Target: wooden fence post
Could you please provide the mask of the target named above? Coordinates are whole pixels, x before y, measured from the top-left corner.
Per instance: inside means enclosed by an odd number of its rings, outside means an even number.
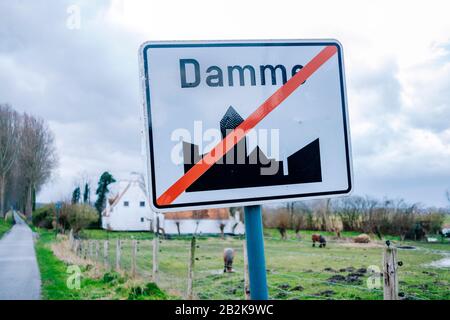
[[[244,238],[243,245],[243,249],[244,269],[244,288],[245,300],[249,300],[251,299],[250,294],[250,286],[249,281],[248,266],[247,247],[245,239]]]
[[[157,283],[158,281],[158,262],[159,242],[159,236],[157,233],[153,239],[153,254],[152,273],[152,278],[154,283]]]
[[[99,240],[96,240],[95,243],[95,260],[98,261],[99,261],[99,254],[100,248],[100,244]]]
[[[82,258],[82,244],[81,240],[77,240],[78,242],[78,246],[77,251],[76,253],[79,258]]]
[[[92,259],[93,255],[93,241],[91,240],[88,241],[89,247],[89,259]]]
[[[109,268],[109,241],[107,240],[105,240],[103,244],[103,261],[106,268]]]
[[[86,244],[86,240],[82,241],[83,245],[83,259],[85,260],[87,259],[88,251],[88,245]]]
[[[77,256],[79,255],[79,241],[80,240],[76,239],[75,238],[73,247],[72,249],[73,253]]]
[[[384,248],[383,261],[383,266],[384,288],[384,300],[398,300],[398,279],[397,270],[398,266],[397,261],[397,249],[388,245]]]
[[[73,252],[74,247],[73,249],[74,244],[73,229],[71,229],[69,233],[68,239],[69,241],[69,247]]]
[[[121,243],[120,239],[117,239],[116,242],[116,271],[118,271],[120,270],[120,266],[121,250]]]
[[[188,278],[187,293],[187,297],[188,301],[193,299],[193,284],[194,268],[195,256],[196,240],[195,236],[193,236],[191,242],[190,252],[190,256],[188,268]]]
[[[136,276],[136,265],[137,247],[137,242],[136,240],[132,240],[132,244],[131,248],[132,252],[131,251],[132,257],[131,273],[133,278]]]

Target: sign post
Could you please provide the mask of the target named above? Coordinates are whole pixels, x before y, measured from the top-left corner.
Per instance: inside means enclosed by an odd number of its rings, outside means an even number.
[[[336,197],[350,194],[353,186],[350,137],[342,46],[337,40],[259,40],[255,41],[153,41],[144,43],[140,49],[140,75],[143,97],[144,132],[147,160],[147,176],[152,210],[160,213],[175,211],[237,206],[245,206],[245,223],[251,299],[268,300],[261,205],[274,202]]]
[[[250,295],[252,300],[268,300],[268,293],[265,261],[262,216],[262,212],[260,204],[255,206],[247,206],[244,208],[245,214],[245,221],[246,235],[247,249],[250,284]]]

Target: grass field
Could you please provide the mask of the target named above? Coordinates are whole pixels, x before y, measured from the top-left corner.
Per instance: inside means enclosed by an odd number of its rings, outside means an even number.
[[[311,231],[302,231],[302,240],[298,240],[292,232],[288,232],[288,240],[281,240],[277,230],[265,230],[265,243],[268,281],[270,297],[276,299],[383,299],[382,287],[370,289],[366,281],[373,275],[366,269],[381,268],[382,255],[384,242],[373,242],[369,244],[355,244],[350,241],[336,240],[331,239],[332,234],[323,233],[330,237],[326,248],[311,247]],[[198,299],[244,299],[244,284],[242,247],[243,239],[229,237],[223,240],[218,237],[199,237],[197,243],[195,269],[194,291]],[[413,245],[415,249],[398,249],[398,259],[404,263],[399,269],[400,293],[406,299],[450,299],[450,273],[448,268],[437,268],[428,265],[432,262],[441,259],[445,256],[450,257],[450,243],[403,242],[402,245]],[[159,258],[160,275],[158,285],[173,296],[180,298],[185,297],[187,284],[187,268],[190,243],[189,236],[182,239],[161,240]],[[151,280],[152,260],[152,247],[150,239],[140,238],[137,265],[137,273],[142,279]],[[234,267],[235,273],[223,274],[223,262],[222,257],[223,249],[228,247],[234,248],[236,252]],[[125,240],[123,244],[121,267],[125,270],[131,270],[131,241]],[[118,233],[116,238],[110,231],[108,238],[137,239],[138,233]],[[114,266],[115,252],[115,239],[110,242],[109,262]],[[105,239],[105,231],[89,231],[84,235],[95,234],[97,239]],[[387,237],[396,244],[400,244],[396,237]],[[351,237],[357,233],[343,233],[343,237]]]
[[[68,271],[68,267],[72,264],[62,261],[55,256],[52,250],[52,246],[56,243],[54,232],[37,229],[39,235],[39,239],[36,244],[36,252],[41,275],[42,287],[42,298],[49,300],[81,300],[104,299],[129,299],[133,300],[156,299],[165,299],[170,298],[156,286],[152,283],[147,283],[130,279],[127,275],[97,268],[96,267],[85,263],[77,265],[82,275],[79,288],[74,287],[67,284],[69,277],[74,274]]]
[[[11,214],[7,214],[6,217],[7,218],[0,218],[0,238],[8,231],[10,230],[14,223],[13,224],[13,219]]]

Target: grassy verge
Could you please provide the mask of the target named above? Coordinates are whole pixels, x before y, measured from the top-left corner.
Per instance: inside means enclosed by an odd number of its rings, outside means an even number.
[[[104,299],[121,299],[142,300],[165,299],[170,298],[156,286],[152,283],[144,283],[130,280],[126,275],[99,269],[94,265],[77,265],[81,273],[79,289],[75,286],[73,269],[69,268],[69,264],[57,258],[52,251],[51,246],[56,240],[53,232],[40,229],[37,229],[39,236],[36,246],[36,253],[41,275],[43,299],[54,300],[81,300]]]
[[[2,218],[0,218],[0,238],[8,231],[11,229],[14,224],[14,221],[12,215],[13,214],[7,213],[4,219]]]

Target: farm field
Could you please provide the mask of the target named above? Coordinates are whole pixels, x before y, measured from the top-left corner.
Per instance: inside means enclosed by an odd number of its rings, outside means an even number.
[[[355,244],[347,238],[356,234],[343,232],[343,239],[331,239],[331,233],[321,232],[330,238],[326,248],[312,247],[310,238],[313,231],[301,231],[302,240],[298,240],[293,232],[288,232],[288,240],[281,240],[277,230],[265,230],[265,241],[269,294],[272,299],[383,299],[382,280],[369,271],[381,268],[384,241],[373,241],[368,244]],[[194,278],[194,294],[197,299],[244,299],[243,238],[199,237],[197,242]],[[399,269],[399,293],[405,299],[450,299],[450,273],[448,268],[432,267],[432,263],[450,256],[450,243],[400,242],[394,237],[389,238],[395,245],[412,246],[415,249],[398,249],[398,260],[404,263]],[[159,278],[158,285],[173,298],[184,298],[187,291],[187,269],[189,257],[190,237],[183,237],[182,239],[160,240],[159,267]],[[119,234],[123,240],[121,256],[121,269],[130,272],[132,263],[130,238],[139,238],[137,258],[137,277],[145,281],[151,281],[152,259],[152,241],[138,233],[123,233]],[[233,247],[236,251],[234,266],[235,272],[224,274],[222,256],[223,248]],[[109,263],[113,267],[115,263],[115,242],[118,237],[109,232],[107,236],[110,240]],[[97,240],[106,238],[106,233],[101,231],[86,230],[84,236],[92,235]],[[379,283],[379,287],[369,288],[367,283],[370,276],[370,283]],[[103,257],[99,257],[99,261],[103,261]]]

